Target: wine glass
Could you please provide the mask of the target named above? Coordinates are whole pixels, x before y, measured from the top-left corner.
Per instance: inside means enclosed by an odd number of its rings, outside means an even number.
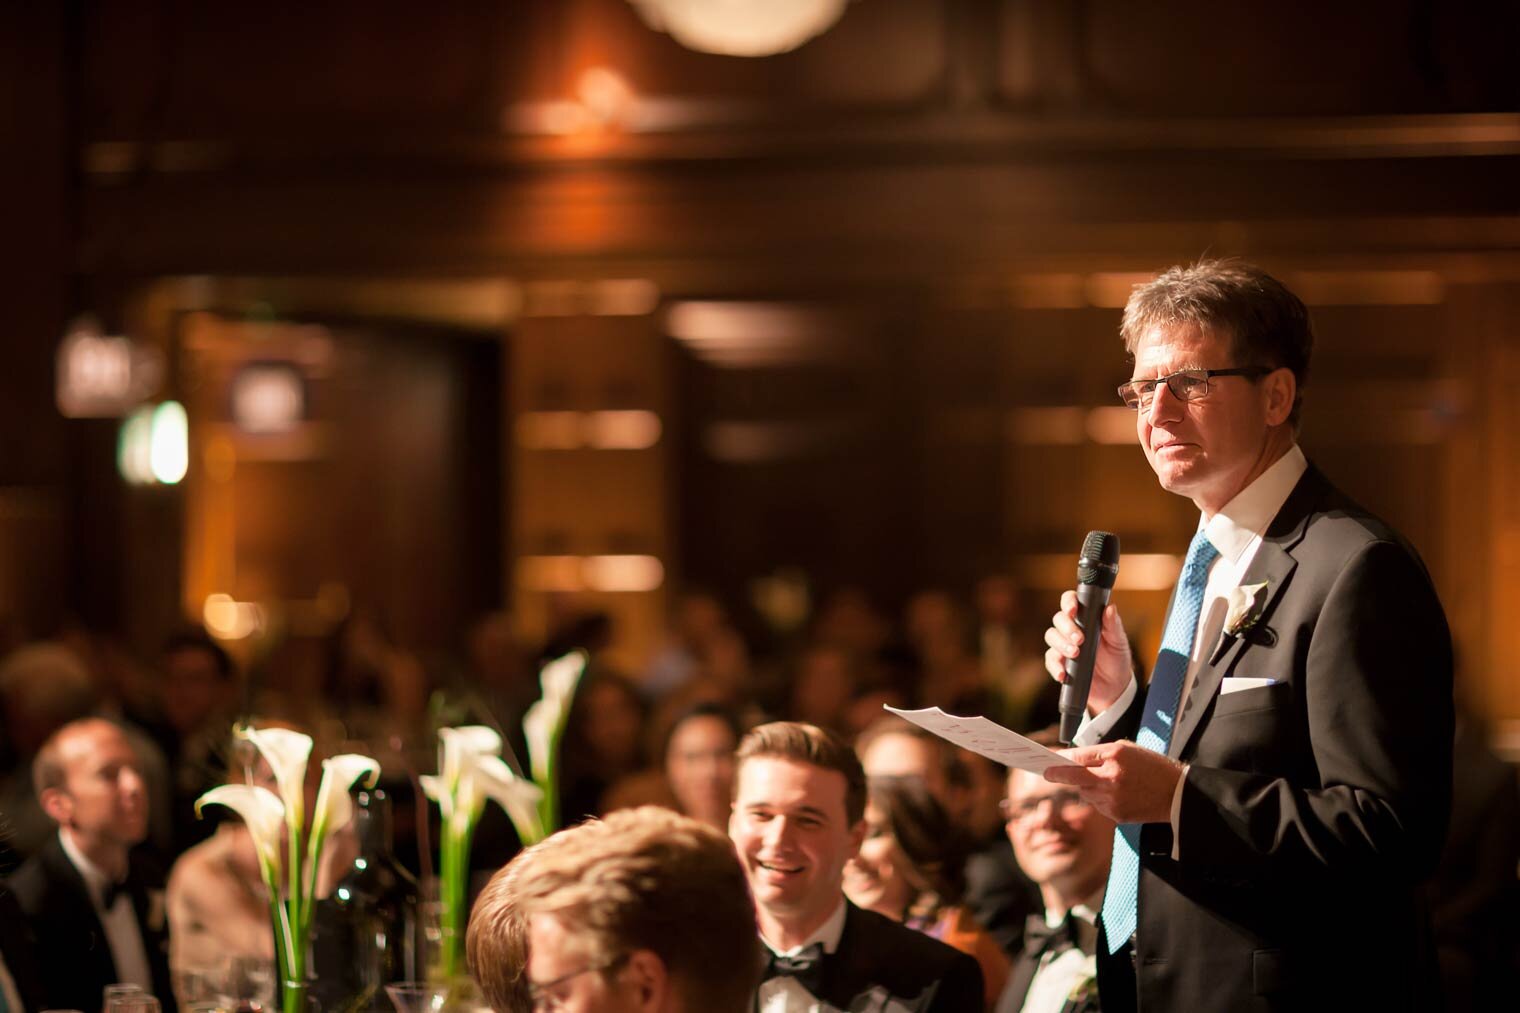
[[[109,1013],[161,1013],[161,1005],[158,999],[153,996],[139,991],[139,993],[115,998]]]
[[[386,984],[385,988],[397,1013],[439,1013],[443,1009],[449,993],[448,984],[422,981],[407,981]]]
[[[103,991],[102,1008],[103,1013],[116,1013],[116,1004],[122,1001],[145,993],[141,986],[133,983],[115,983],[106,986]]]

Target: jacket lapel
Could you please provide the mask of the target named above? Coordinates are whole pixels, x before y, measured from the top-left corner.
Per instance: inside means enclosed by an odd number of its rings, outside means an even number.
[[[1247,585],[1265,582],[1267,586],[1259,624],[1251,631],[1239,636],[1224,635],[1199,670],[1185,702],[1169,744],[1168,755],[1175,759],[1183,755],[1220,687],[1225,674],[1255,639],[1254,634],[1266,627],[1297,563],[1291,552],[1304,535],[1312,509],[1328,487],[1322,476],[1311,464],[1269,526],[1257,551],[1239,584]]]

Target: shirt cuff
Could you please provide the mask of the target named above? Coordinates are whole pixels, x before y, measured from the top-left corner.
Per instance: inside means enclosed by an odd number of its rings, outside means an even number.
[[[1138,691],[1138,683],[1133,674],[1130,681],[1115,703],[1097,715],[1086,714],[1073,740],[1073,746],[1089,746],[1099,743],[1130,707]]]
[[[1171,860],[1180,862],[1180,819],[1184,787],[1190,765],[1184,765],[1173,795],[1170,811],[1170,822],[1172,833],[1172,839]]]

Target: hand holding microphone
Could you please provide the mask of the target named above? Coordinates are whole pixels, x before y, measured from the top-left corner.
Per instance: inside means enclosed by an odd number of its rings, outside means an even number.
[[[1105,707],[1123,692],[1132,674],[1128,642],[1116,609],[1108,607],[1108,600],[1118,572],[1119,538],[1109,532],[1093,531],[1085,538],[1078,566],[1078,589],[1062,596],[1062,610],[1055,615],[1046,636],[1046,667],[1063,684],[1060,699],[1060,739],[1069,745],[1079,727],[1091,697]]]

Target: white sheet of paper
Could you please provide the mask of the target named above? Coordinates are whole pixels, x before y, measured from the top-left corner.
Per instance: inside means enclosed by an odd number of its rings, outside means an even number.
[[[1070,766],[1071,761],[1021,735],[982,716],[964,717],[949,714],[937,707],[908,711],[885,705],[886,710],[928,730],[954,744],[1005,765],[1039,773],[1053,766]]]

